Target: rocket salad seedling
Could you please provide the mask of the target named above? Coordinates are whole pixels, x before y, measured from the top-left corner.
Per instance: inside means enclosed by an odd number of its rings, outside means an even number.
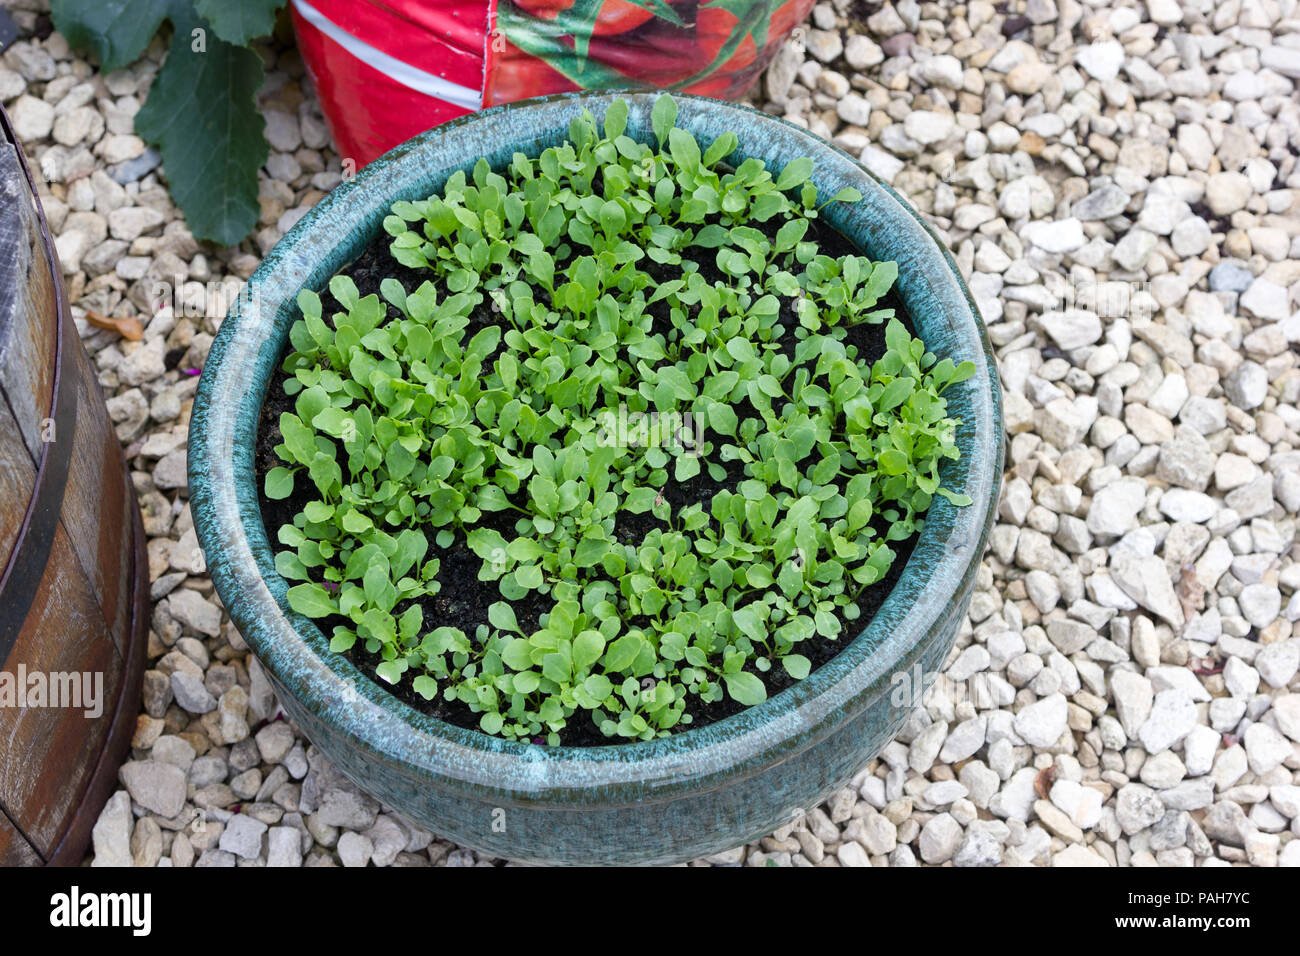
[[[688,702],[761,704],[774,668],[797,680],[809,675],[811,642],[836,640],[863,592],[889,572],[897,544],[918,532],[935,495],[961,505],[970,499],[941,486],[940,466],[959,455],[944,390],[974,374],[973,364],[940,360],[880,303],[897,277],[897,265],[857,255],[829,257],[807,235],[825,205],[802,158],[773,174],[756,158],[729,165],[740,144],[731,132],[706,145],[675,125],[676,103],[662,95],[652,111],[655,147],[628,136],[626,103],[612,103],[601,127],[586,112],[570,125],[568,141],[494,172],[485,161],[451,176],[436,196],[396,203],[384,223],[396,261],[429,276],[414,289],[386,278],[378,295],[362,296],[346,275],[329,281],[330,305],[311,290],[300,293],[283,388],[295,407],[280,417],[279,465],[264,476],[268,499],[307,491],[308,503],[279,532],[277,563],[293,610],[330,626],[334,652],[365,648],[382,680],[466,705],[489,735],[555,742],[573,721],[588,720],[610,739],[652,739],[689,724]],[[468,547],[501,597],[473,633],[425,619],[421,603],[440,588],[433,547]],[[850,328],[886,322],[884,354],[871,364],[848,342]],[[515,604],[536,593],[549,599],[549,611],[524,627]],[[706,478],[717,489],[708,500],[685,502],[678,492]],[[857,191],[845,188],[828,202],[857,202]]]

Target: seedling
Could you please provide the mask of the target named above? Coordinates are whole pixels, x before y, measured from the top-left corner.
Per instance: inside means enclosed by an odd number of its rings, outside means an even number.
[[[384,223],[396,261],[429,276],[414,289],[386,278],[378,295],[362,296],[346,274],[331,279],[329,300],[303,290],[284,370],[294,409],[280,416],[279,466],[266,473],[265,494],[279,500],[305,488],[310,500],[279,533],[278,571],[291,582],[290,607],[330,628],[335,653],[364,649],[382,680],[467,706],[487,734],[555,743],[574,721],[591,721],[609,739],[653,739],[689,724],[688,703],[761,704],[776,668],[799,680],[810,673],[810,643],[837,640],[864,590],[886,576],[901,542],[918,533],[934,496],[970,503],[940,484],[940,464],[959,455],[944,390],[974,374],[974,364],[940,360],[880,303],[898,276],[895,263],[825,255],[807,235],[826,203],[810,180],[812,161],[798,158],[774,175],[756,158],[735,162],[740,140],[729,132],[705,146],[675,124],[677,103],[662,95],[653,109],[654,147],[627,136],[627,104],[611,103],[601,128],[586,111],[570,125],[568,141],[494,172],[484,160],[425,200],[396,202]],[[500,593],[472,634],[425,618],[422,604],[440,589],[437,551],[460,547],[481,559],[478,577]],[[858,324],[886,324],[884,355],[869,363],[847,339]],[[535,592],[550,609],[525,628],[514,608]],[[691,434],[640,426],[664,421],[700,423]],[[685,502],[681,491],[709,482],[708,500]],[[849,187],[828,202],[861,200]]]

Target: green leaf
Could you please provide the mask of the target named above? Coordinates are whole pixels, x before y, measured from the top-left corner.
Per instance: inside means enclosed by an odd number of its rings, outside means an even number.
[[[574,640],[572,648],[572,658],[574,667],[580,672],[585,671],[598,660],[604,652],[606,644],[604,637],[597,631],[587,630],[579,634]]]
[[[672,128],[669,133],[670,151],[674,161],[681,169],[692,172],[698,169],[701,157],[698,143],[693,135],[687,131],[679,128]]]
[[[426,675],[418,675],[413,682],[413,690],[426,700],[433,700],[437,693],[438,686],[436,680]]]
[[[888,411],[903,403],[912,393],[915,389],[915,384],[911,378],[898,378],[885,387],[874,409],[878,412]]]
[[[969,506],[972,502],[972,497],[963,493],[955,493],[939,486],[935,493],[945,498],[955,505],[960,506]]]
[[[581,539],[576,548],[574,554],[574,564],[581,568],[594,566],[599,563],[610,550],[609,542],[600,538],[588,538]]]
[[[890,475],[901,475],[907,470],[909,463],[907,456],[902,452],[896,449],[890,448],[881,453],[878,458],[878,464],[883,472]]]
[[[277,11],[285,4],[286,0],[194,0],[194,10],[208,20],[217,36],[228,43],[245,47],[251,40],[270,34],[275,24]]]
[[[620,98],[615,100],[607,107],[604,119],[604,131],[605,137],[611,140],[617,139],[625,131],[628,112],[627,101]]]
[[[511,631],[521,633],[513,607],[505,602],[496,602],[488,608],[488,615],[490,623],[495,627],[501,630]]]
[[[709,406],[708,415],[708,424],[718,433],[735,437],[737,424],[737,416],[734,410],[728,405],[716,402]]]
[[[173,14],[174,35],[166,62],[152,84],[147,101],[135,116],[135,129],[141,137],[159,147],[172,197],[184,212],[194,237],[234,246],[255,227],[259,214],[257,173],[269,153],[263,133],[266,124],[254,99],[263,77],[263,62],[256,52],[208,35],[204,53],[193,50],[191,32],[200,22],[191,14]]]
[[[322,618],[337,613],[337,608],[327,592],[320,584],[309,583],[295,586],[288,589],[287,595],[290,606],[293,610],[310,618]]]
[[[390,579],[387,568],[382,564],[373,564],[367,570],[363,578],[364,591],[366,598],[369,603],[386,611],[391,609],[396,596],[396,591]]]
[[[501,654],[502,659],[506,665],[517,671],[524,671],[532,666],[532,645],[525,638],[514,638],[505,644]]]
[[[557,487],[553,480],[542,475],[535,475],[529,482],[529,492],[533,500],[542,514],[548,516],[554,516],[559,505],[559,499]]]
[[[808,180],[813,170],[813,164],[811,159],[807,157],[800,157],[793,160],[784,167],[777,178],[776,187],[779,191],[786,191],[800,185]]]
[[[294,473],[288,469],[283,467],[274,467],[267,472],[265,480],[265,495],[272,500],[283,500],[292,494],[294,483]]]
[[[404,673],[406,675],[406,661],[386,661],[378,665],[374,670],[374,674],[388,683],[393,684],[398,683]]]
[[[792,220],[781,226],[778,230],[773,247],[775,251],[781,252],[793,249],[800,240],[802,240],[808,229],[809,220],[800,218]]]
[[[590,695],[598,701],[604,702],[613,691],[613,686],[609,678],[602,674],[597,674],[586,677],[582,685]]]
[[[341,437],[351,420],[351,416],[341,409],[332,406],[324,409],[311,420],[312,426],[319,430],[333,437]]]
[[[904,354],[909,350],[912,339],[905,326],[895,318],[889,322],[886,328],[886,343],[890,351],[897,353]]]
[[[735,151],[739,143],[738,139],[735,133],[728,131],[715,138],[706,151],[703,160],[705,165],[711,167]]]
[[[689,481],[699,474],[701,469],[699,456],[692,454],[683,454],[676,459],[674,470],[674,481],[681,483]]]
[[[652,128],[661,147],[665,146],[668,140],[669,132],[674,126],[678,111],[677,103],[669,94],[661,94],[655,101],[652,111]]]
[[[811,663],[807,657],[797,654],[790,654],[782,658],[782,664],[789,675],[796,680],[804,680],[811,671]]]
[[[341,525],[344,530],[352,534],[362,534],[370,530],[373,526],[373,520],[367,515],[354,509],[344,512],[341,521]]]
[[[547,552],[538,542],[530,538],[519,537],[511,541],[506,549],[507,555],[518,562],[533,562]]]
[[[626,216],[620,203],[615,200],[608,200],[602,206],[599,216],[601,228],[609,235],[617,235],[624,227],[626,223]]]
[[[638,514],[651,510],[656,500],[658,492],[655,488],[641,486],[633,489],[628,495],[624,502],[624,508],[631,513]]]
[[[525,694],[529,694],[537,690],[540,685],[540,677],[536,672],[529,670],[524,670],[513,675],[513,687],[516,692]]]
[[[551,653],[545,655],[542,660],[542,670],[543,676],[557,684],[567,685],[571,677],[571,661],[568,656],[562,653]]]
[[[177,0],[52,0],[50,7],[51,18],[56,28],[74,48],[91,48],[98,57],[103,74],[111,73],[129,64],[144,51],[163,21],[177,4]]]
[[[740,632],[756,642],[763,642],[767,636],[763,624],[752,606],[738,609],[733,614],[733,621]]]
[[[642,639],[638,634],[625,634],[613,643],[605,655],[604,666],[607,671],[621,672],[629,668],[641,651]]]
[[[728,673],[723,675],[728,695],[734,700],[745,706],[753,706],[763,702],[767,697],[766,688],[760,678],[751,673],[742,671],[738,673]]]

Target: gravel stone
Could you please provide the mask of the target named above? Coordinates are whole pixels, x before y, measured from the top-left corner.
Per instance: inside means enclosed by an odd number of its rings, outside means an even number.
[[[120,767],[119,776],[134,802],[148,811],[156,813],[165,818],[172,818],[178,816],[186,803],[186,776],[184,771],[174,765],[151,760],[129,761]]]
[[[1197,716],[1196,704],[1190,695],[1182,690],[1171,689],[1161,691],[1155,695],[1150,715],[1138,731],[1138,736],[1147,752],[1154,754],[1168,749],[1183,739],[1196,724]]]
[[[133,862],[130,843],[132,829],[131,798],[126,790],[118,790],[110,797],[100,814],[92,830],[93,852],[92,867],[130,867]]]
[[[748,101],[832,141],[894,186],[938,232],[985,318],[1001,381],[1009,445],[1002,497],[951,663],[895,742],[800,827],[712,855],[703,865],[1300,865],[1295,756],[1300,737],[1300,564],[1294,543],[1300,504],[1300,244],[1294,223],[1300,172],[1294,10],[1269,0],[1209,6],[1162,0],[959,5],[936,12],[914,1],[866,5],[818,2],[802,31],[785,42]],[[0,94],[36,171],[80,339],[95,368],[144,513],[150,563],[151,639],[133,751],[94,833],[96,865],[487,865],[492,861],[411,827],[359,792],[281,713],[269,681],[215,597],[189,509],[185,439],[196,380],[225,311],[207,302],[213,284],[246,281],[277,239],[348,175],[297,55],[273,38],[257,103],[272,149],[259,175],[259,221],[250,242],[229,250],[196,241],[166,190],[167,167],[133,128],[162,54],[106,75],[56,34],[35,38],[42,1],[17,3],[18,36],[0,59]],[[87,312],[141,317],[145,337],[134,343],[87,323]],[[177,303],[159,307],[152,284],[178,280]]]
[[[934,864],[943,863],[950,859],[960,846],[962,839],[962,828],[950,813],[941,813],[932,818],[922,827],[919,837],[919,849],[921,858],[925,863]]]
[[[363,831],[373,825],[379,811],[379,803],[368,796],[350,790],[334,788],[323,793],[316,816],[327,825]]]
[[[198,715],[209,713],[217,708],[217,701],[198,678],[191,674],[177,671],[171,675],[171,691],[177,703],[187,712]]]
[[[256,860],[261,853],[262,839],[268,828],[266,824],[243,814],[236,814],[226,823],[219,842],[220,849],[246,860]]]
[[[1067,729],[1068,704],[1064,695],[1058,693],[1051,695],[1024,708],[1015,716],[1015,732],[1031,746],[1042,748],[1051,747]]]
[[[1166,811],[1165,806],[1154,790],[1142,784],[1128,784],[1118,789],[1116,794],[1115,815],[1124,833],[1132,835],[1141,831],[1154,824],[1164,816]]]
[[[270,867],[298,867],[302,865],[303,858],[302,849],[302,837],[298,830],[289,826],[278,826],[269,828],[267,835],[268,850],[266,865]]]
[[[368,865],[371,859],[374,848],[370,840],[366,837],[359,833],[349,831],[341,835],[338,842],[338,856],[344,867],[364,867]]]

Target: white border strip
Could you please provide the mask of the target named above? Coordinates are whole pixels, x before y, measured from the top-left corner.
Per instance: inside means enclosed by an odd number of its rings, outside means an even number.
[[[398,83],[418,92],[470,110],[479,110],[482,106],[482,91],[468,88],[417,68],[384,53],[345,31],[304,0],[292,0],[293,6],[304,19],[354,56]]]

